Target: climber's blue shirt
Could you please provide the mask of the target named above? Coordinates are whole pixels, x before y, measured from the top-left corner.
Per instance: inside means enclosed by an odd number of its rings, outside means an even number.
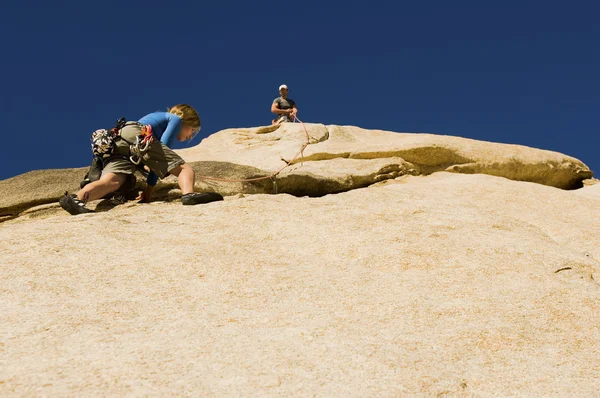
[[[169,147],[174,142],[182,127],[182,121],[178,116],[167,112],[154,112],[143,117],[138,121],[143,125],[149,124],[152,128],[152,132],[155,139],[159,139],[163,144]],[[155,186],[158,180],[158,176],[153,172],[149,172],[147,180],[148,185]]]

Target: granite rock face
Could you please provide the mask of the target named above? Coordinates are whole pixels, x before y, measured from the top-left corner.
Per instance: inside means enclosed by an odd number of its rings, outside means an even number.
[[[583,181],[592,177],[592,171],[579,160],[559,153],[522,146],[479,141],[457,137],[415,133],[399,133],[363,129],[356,127],[313,124],[285,123],[277,126],[231,129],[215,133],[194,147],[178,151],[197,172],[197,189],[203,191],[215,191],[224,195],[270,193],[286,193],[296,196],[319,196],[347,191],[406,176],[425,176],[442,171],[467,174],[486,174],[518,181],[526,181],[566,189],[580,188]],[[56,202],[62,193],[76,191],[86,168],[73,169],[39,170],[0,181],[0,221],[12,218],[32,207]],[[177,180],[170,176],[158,184],[156,199],[165,199],[177,194]],[[140,189],[144,179],[138,176]]]
[[[409,175],[383,180],[366,188],[320,197],[297,197],[287,194],[244,194],[227,196],[224,201],[195,206],[182,206],[172,193],[152,204],[127,203],[106,211],[71,217],[54,203],[33,207],[0,224],[0,396],[121,396],[125,395],[262,396],[595,396],[600,389],[600,285],[600,184],[569,190],[482,174],[435,173],[427,175]],[[362,159],[329,159],[358,162]]]

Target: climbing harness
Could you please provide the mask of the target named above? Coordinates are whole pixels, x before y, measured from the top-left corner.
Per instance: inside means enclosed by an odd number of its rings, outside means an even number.
[[[143,125],[141,134],[136,137],[135,143],[131,144],[129,148],[130,150],[130,155],[129,159],[133,164],[138,165],[142,162],[148,160],[149,156],[148,152],[152,143],[154,142],[154,138],[152,134],[152,129],[151,125]]]
[[[121,129],[128,124],[124,118],[120,118],[115,127],[109,130],[105,129],[100,129],[93,132],[91,136],[91,141],[92,151],[95,157],[98,157],[104,160],[114,157],[113,153],[117,145],[117,141],[121,139],[129,144],[129,152],[128,159],[137,166],[142,162],[149,160],[149,152],[151,145],[154,141],[151,124],[142,126],[141,133],[136,137],[135,142],[131,143],[124,139],[120,134]],[[128,122],[136,124],[136,122]]]
[[[139,168],[141,168],[140,164],[150,158],[149,151],[154,139],[151,125],[142,125],[136,122],[127,122],[125,118],[119,118],[114,128],[108,129],[98,129],[91,134],[91,146],[94,157],[91,165],[83,180],[80,184],[80,189],[89,183],[99,180],[105,165],[112,160],[117,159],[125,159],[131,162]],[[141,128],[141,132],[132,143],[121,136],[120,132],[125,126],[131,124],[138,124]],[[128,144],[127,153],[122,153],[117,148],[118,142],[121,140]]]

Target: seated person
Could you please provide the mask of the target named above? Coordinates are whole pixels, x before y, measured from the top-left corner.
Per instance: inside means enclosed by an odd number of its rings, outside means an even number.
[[[295,101],[287,97],[288,91],[288,87],[284,84],[279,87],[280,97],[276,98],[272,103],[271,112],[279,116],[277,118],[272,120],[272,124],[279,124],[283,122],[294,122],[296,118],[297,113],[297,109]]]

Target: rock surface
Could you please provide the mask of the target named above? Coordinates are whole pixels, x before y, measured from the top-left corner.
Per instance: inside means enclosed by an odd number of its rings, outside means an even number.
[[[516,145],[492,143],[456,137],[429,134],[401,133],[362,129],[350,126],[326,126],[319,124],[286,123],[281,125],[244,129],[229,129],[213,134],[194,147],[178,151],[194,168],[198,176],[197,185],[198,190],[215,191],[227,196],[242,193],[287,193],[297,196],[317,196],[348,191],[405,175],[428,175],[440,171],[471,174],[487,174],[519,181],[528,181],[564,189],[580,188],[583,180],[590,179],[594,173],[581,161],[563,154]],[[39,170],[0,181],[0,221],[12,218],[27,209],[38,205],[56,202],[63,192],[77,190],[86,168],[56,170]],[[170,190],[177,187],[176,179],[171,177],[158,184],[157,198],[166,198]],[[244,182],[223,182],[204,179],[200,176],[238,180],[264,178],[260,181]],[[278,172],[276,178],[267,178]],[[306,145],[303,153],[298,152]]]
[[[258,194],[228,196],[225,201],[196,206],[181,206],[177,200],[146,205],[127,203],[106,212],[71,217],[54,204],[36,206],[0,226],[0,396],[179,395],[214,396],[379,396],[418,395],[593,396],[600,388],[600,197],[599,184],[572,191],[487,175],[440,172],[424,176],[405,175],[361,189],[316,198]],[[347,162],[379,161],[343,157],[328,159],[346,170],[360,168]],[[492,151],[479,159],[459,151],[464,164],[480,164],[482,158],[495,159]],[[392,150],[393,162],[417,162]],[[550,152],[558,169],[567,163]],[[256,169],[275,170],[266,161]],[[318,150],[305,152],[316,162]],[[309,161],[296,170],[307,170]]]
[[[405,175],[427,175],[439,171],[472,174],[489,174],[519,181],[529,181],[565,189],[580,188],[583,180],[592,178],[592,173],[587,166],[577,159],[558,153],[517,145],[486,142],[458,137],[419,133],[398,133],[376,130],[368,130],[350,126],[327,126],[316,124],[285,123],[281,125],[246,129],[230,129],[211,135],[198,146],[180,151],[181,155],[188,161],[220,162],[260,169],[245,174],[240,172],[237,177],[252,177],[256,175],[275,173],[297,156],[304,143],[309,142],[302,156],[297,157],[278,177],[279,191],[301,196],[306,195],[317,196],[363,187],[379,181]]]
[[[0,396],[56,395],[365,396],[427,395],[479,395],[590,396],[600,390],[600,186],[584,163],[562,154],[520,146],[491,143],[454,137],[364,130],[354,127],[289,124],[283,126],[225,130],[180,153],[198,172],[197,188],[227,194],[226,201],[191,207],[180,205],[176,181],[172,176],[159,184],[155,202],[146,205],[100,201],[90,204],[98,213],[71,217],[55,202],[64,191],[76,191],[86,168],[34,171],[0,182]],[[278,176],[250,182],[223,182],[202,178],[253,179],[273,175]]]

